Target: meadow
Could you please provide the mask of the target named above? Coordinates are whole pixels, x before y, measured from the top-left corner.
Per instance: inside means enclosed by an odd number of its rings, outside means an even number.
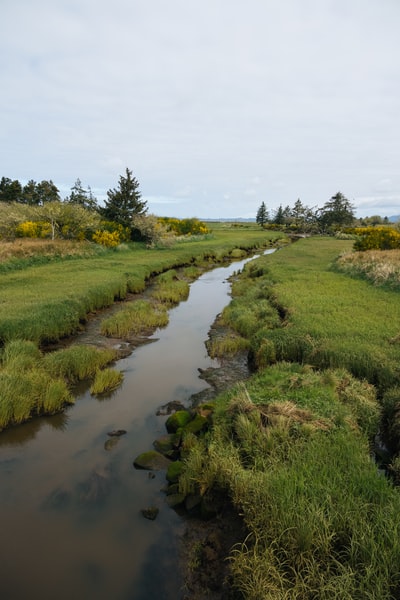
[[[353,265],[371,258],[353,256],[351,241],[317,237],[299,241],[250,263],[233,280],[233,299],[220,316],[220,323],[228,328],[227,343],[220,339],[212,347],[215,354],[247,348],[254,375],[217,398],[212,432],[195,442],[188,437],[190,450],[179,485],[181,494],[201,497],[211,507],[222,496],[230,499],[238,514],[243,516],[248,535],[230,554],[230,586],[238,591],[238,597],[254,600],[312,600],[316,598],[327,600],[393,600],[400,597],[400,573],[398,567],[400,556],[400,495],[391,478],[378,469],[375,435],[389,425],[399,450],[399,421],[392,418],[400,413],[400,308],[398,292],[389,285],[378,286],[355,270],[343,272],[336,262],[343,254]],[[399,459],[395,454],[384,467],[398,476]]]

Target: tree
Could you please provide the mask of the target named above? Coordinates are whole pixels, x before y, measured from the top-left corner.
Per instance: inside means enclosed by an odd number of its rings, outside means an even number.
[[[276,211],[273,219],[273,223],[279,225],[284,225],[286,220],[283,208],[282,209],[282,205],[280,205]]]
[[[23,187],[22,194],[22,199],[23,203],[30,205],[40,205],[41,201],[40,193],[37,188],[37,183],[33,180],[29,180],[27,184]]]
[[[60,199],[59,191],[55,184],[51,180],[47,181],[48,180],[43,180],[36,185],[37,197],[38,200],[37,205],[43,205],[48,202],[60,202],[61,198]]]
[[[323,231],[332,230],[336,230],[343,226],[349,226],[353,224],[355,218],[353,205],[350,202],[341,192],[337,192],[319,211],[318,219]]]
[[[12,202],[20,202],[22,193],[22,187],[19,181],[17,180],[12,181],[10,178],[2,177],[0,181],[0,201],[9,203]]]
[[[136,178],[132,176],[132,172],[126,167],[126,176],[120,176],[118,189],[109,189],[107,193],[108,198],[105,202],[105,206],[101,211],[103,217],[109,221],[113,221],[123,226],[132,229],[132,219],[134,215],[145,215],[147,211],[146,202],[141,200],[141,194],[139,190],[139,184]]]
[[[73,204],[79,205],[87,209],[93,210],[97,210],[98,207],[96,198],[92,194],[90,187],[86,191],[82,186],[81,180],[78,178],[75,182],[71,189],[71,194],[65,198],[65,202]]]
[[[268,221],[268,217],[269,218],[267,209],[264,200],[258,209],[256,217],[256,222],[261,225],[262,228]]]

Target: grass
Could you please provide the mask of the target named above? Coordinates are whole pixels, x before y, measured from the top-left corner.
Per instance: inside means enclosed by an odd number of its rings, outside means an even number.
[[[307,363],[319,368],[343,367],[359,378],[365,378],[382,390],[399,384],[400,342],[399,299],[397,291],[372,286],[368,281],[353,278],[332,268],[337,256],[349,249],[351,242],[337,240],[330,238],[312,238],[299,241],[271,255],[257,259],[238,281],[234,282],[232,290],[234,300],[223,312],[223,320],[242,336],[250,339],[251,355],[256,367],[263,367],[276,361],[289,361]]]
[[[399,521],[400,495],[385,478],[378,475],[369,450],[370,433],[379,420],[379,406],[372,386],[358,381],[345,371],[330,370],[320,373],[302,365],[281,363],[273,366],[219,397],[211,437],[199,440],[187,458],[180,486],[182,493],[193,492],[210,498],[224,490],[243,517],[248,530],[248,538],[231,552],[231,567],[234,587],[247,599],[343,599],[362,600],[366,598],[388,600],[397,597],[400,580],[398,565],[400,558]]]
[[[90,393],[93,395],[99,395],[108,392],[113,391],[119,387],[123,380],[123,373],[111,368],[99,370],[96,373],[94,380],[90,388]]]
[[[356,252],[346,253],[338,257],[336,264],[337,268],[347,274],[353,276],[360,276],[365,278],[370,281],[375,285],[384,285],[396,289],[400,289],[400,250],[393,249],[384,251],[372,250],[361,252]]]
[[[0,430],[10,426],[20,424],[36,416],[47,414],[52,414],[62,411],[67,405],[75,402],[70,390],[72,385],[79,380],[93,378],[99,370],[116,358],[116,352],[112,350],[101,350],[87,346],[75,346],[43,355],[36,344],[29,340],[16,339],[7,343],[1,353],[0,378]]]
[[[222,313],[221,321],[250,343],[249,359],[258,373],[216,399],[213,428],[208,436],[192,443],[179,484],[182,494],[199,494],[209,503],[222,494],[229,498],[244,519],[248,532],[247,539],[232,550],[230,560],[233,587],[245,599],[322,600],[392,600],[399,597],[400,577],[398,566],[400,558],[400,495],[389,479],[380,474],[371,456],[372,441],[382,424],[382,409],[393,446],[400,452],[400,318],[398,292],[387,286],[372,286],[373,281],[340,271],[335,262],[338,255],[349,252],[352,242],[327,238],[313,238],[300,241],[273,254],[253,261],[234,279],[232,289],[233,301]],[[395,481],[400,481],[400,461],[395,457],[389,466]]]
[[[0,305],[0,344],[16,338],[24,338],[43,344],[50,341],[55,341],[78,330],[89,313],[110,305],[117,299],[124,299],[129,292],[137,293],[143,290],[151,277],[178,266],[203,267],[226,259],[234,248],[253,249],[265,247],[282,236],[273,232],[265,232],[255,226],[242,230],[214,225],[212,235],[205,239],[191,241],[168,248],[148,250],[137,244],[122,247],[115,250],[98,249],[95,245],[64,243],[71,250],[69,255],[65,249],[61,252],[58,243],[45,242],[51,257],[42,264],[31,260],[31,255],[19,256],[20,242],[15,242],[13,255],[7,242],[0,242],[0,250],[3,254],[0,271],[0,284],[2,292],[2,301]],[[15,260],[23,260],[19,264],[15,268]],[[50,260],[52,255],[58,260]],[[39,242],[35,247],[41,247]]]
[[[101,334],[111,337],[125,338],[131,335],[138,335],[159,327],[165,327],[168,323],[168,315],[166,307],[159,304],[155,304],[147,300],[138,300],[125,306],[113,315],[103,320],[101,324]]]

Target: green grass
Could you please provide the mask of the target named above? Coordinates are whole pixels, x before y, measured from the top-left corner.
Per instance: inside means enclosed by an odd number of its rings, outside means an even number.
[[[123,380],[123,373],[111,368],[108,368],[97,371],[93,382],[90,388],[90,393],[93,395],[99,395],[108,392],[113,391],[118,388],[121,384]]]
[[[351,242],[329,238],[313,238],[299,241],[270,255],[257,259],[232,288],[234,300],[223,312],[223,320],[241,335],[250,339],[251,353],[258,368],[276,360],[308,363],[319,368],[343,367],[359,378],[365,378],[383,390],[400,382],[400,344],[398,340],[400,331],[399,292],[373,286],[367,281],[352,278],[332,268],[334,261],[339,254],[349,249]]]
[[[369,436],[379,420],[379,406],[372,386],[358,381],[345,371],[332,370],[320,373],[300,365],[280,363],[265,370],[217,399],[212,436],[198,441],[189,454],[179,486],[182,493],[198,493],[210,499],[224,490],[243,517],[248,530],[248,538],[231,552],[232,585],[247,599],[341,599],[362,600],[366,598],[388,600],[397,597],[400,581],[398,566],[400,558],[400,496],[387,480],[378,474],[370,455]]]
[[[155,304],[147,300],[138,300],[125,306],[113,315],[103,320],[101,324],[101,334],[111,337],[125,338],[131,335],[138,335],[154,329],[158,327],[165,327],[168,323],[168,313],[166,307],[159,304]]]
[[[88,346],[74,346],[43,355],[35,343],[29,340],[16,339],[7,343],[0,354],[0,430],[12,425],[16,425],[25,422],[33,417],[45,414],[52,414],[62,411],[66,405],[74,403],[74,399],[70,390],[73,384],[80,380],[94,378],[100,370],[116,358],[115,350],[99,349]]]
[[[197,265],[204,266],[223,260],[236,247],[252,249],[265,247],[282,235],[272,232],[266,232],[254,227],[243,230],[216,226],[212,235],[205,239],[178,244],[170,248],[147,250],[139,245],[126,246],[120,250],[106,250],[99,254],[69,257],[58,257],[56,262],[36,265],[22,262],[17,270],[0,271],[0,285],[2,292],[0,307],[0,343],[17,338],[29,339],[41,344],[56,340],[77,330],[90,312],[110,305],[117,299],[124,299],[128,292],[141,292],[151,277],[176,267]],[[13,259],[9,258],[2,262],[4,269]]]

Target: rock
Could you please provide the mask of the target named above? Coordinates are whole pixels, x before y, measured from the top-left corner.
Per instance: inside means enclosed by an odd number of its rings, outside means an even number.
[[[178,460],[177,461],[171,462],[170,463],[167,470],[166,476],[167,480],[171,483],[175,483],[178,482],[178,481],[183,469],[183,462],[182,462]]]
[[[107,433],[108,436],[113,437],[121,437],[121,436],[126,434],[127,432],[128,431],[121,429],[117,429],[119,430],[113,430]]]
[[[135,459],[133,463],[135,467],[139,469],[156,470],[160,470],[167,469],[172,462],[162,454],[154,450],[150,450],[152,451],[145,452],[141,454]]]
[[[176,400],[174,401],[169,402],[161,407],[156,413],[157,416],[169,415],[176,411],[184,409],[184,405],[179,401]]]
[[[170,458],[176,458],[179,453],[179,448],[181,441],[181,436],[178,434],[167,434],[154,441],[153,445],[157,451],[166,456]]]
[[[144,517],[149,520],[154,520],[157,518],[159,511],[160,510],[156,507],[147,507],[149,508],[142,509],[141,512]]]
[[[174,433],[178,431],[178,429],[185,427],[191,419],[191,413],[187,410],[179,410],[170,416],[167,420],[165,425],[168,433]]]
[[[169,494],[166,499],[166,501],[169,507],[172,508],[179,506],[183,504],[185,500],[185,495],[180,493],[176,493],[174,494]]]
[[[117,437],[113,437],[113,438],[106,440],[105,444],[104,442],[104,447],[106,451],[110,451],[111,450],[118,444],[119,440]]]

